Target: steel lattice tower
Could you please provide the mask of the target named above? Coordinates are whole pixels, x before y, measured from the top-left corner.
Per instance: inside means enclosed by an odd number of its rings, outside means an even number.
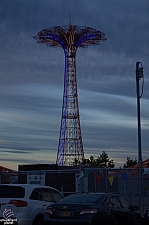
[[[84,48],[89,46],[87,45],[96,45],[100,44],[100,41],[106,41],[105,34],[102,32],[97,30],[90,27],[87,27],[72,25],[71,24],[67,26],[57,26],[40,31],[34,38],[38,42],[36,43],[45,44],[49,47],[62,47],[64,51],[65,59],[64,84],[63,102],[61,123],[59,141],[58,148],[56,164],[61,165],[71,165],[75,158],[76,159],[81,162],[84,156],[80,123],[79,111],[78,102],[77,85],[76,76],[76,54],[77,48]]]

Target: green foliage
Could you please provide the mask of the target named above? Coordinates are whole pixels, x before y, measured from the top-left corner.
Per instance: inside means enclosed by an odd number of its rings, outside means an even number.
[[[84,158],[82,161],[82,165],[85,166],[98,166],[100,168],[113,168],[115,167],[114,160],[111,160],[108,155],[104,150],[99,156],[95,159],[92,154],[88,159]],[[127,161],[126,162],[123,166],[123,168],[128,168],[137,164],[138,164],[137,159],[132,159],[129,157],[127,157]],[[71,165],[75,166],[79,166],[79,162],[75,157],[73,164]]]
[[[134,159],[130,159],[130,157],[127,157],[127,161],[126,162],[123,166],[123,168],[128,168],[137,164],[137,162],[138,164],[137,159],[132,160]]]
[[[104,150],[103,153],[99,156],[98,157],[96,161],[97,161],[97,166],[99,166],[101,168],[114,168],[115,167],[114,162],[114,160],[111,160],[108,156],[108,155]]]
[[[115,166],[113,161],[115,160],[111,160],[108,156],[108,155],[104,150],[103,153],[99,155],[96,159],[91,155],[88,159],[84,158],[82,161],[82,165],[87,166],[98,166],[100,168],[114,168]],[[75,158],[73,164],[73,166],[77,166],[79,165],[79,161]]]

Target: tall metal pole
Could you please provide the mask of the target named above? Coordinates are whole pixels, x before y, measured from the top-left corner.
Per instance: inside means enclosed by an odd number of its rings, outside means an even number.
[[[142,92],[140,95],[140,89],[139,82],[142,77],[143,79],[143,67],[141,62],[136,62],[136,83],[137,99],[137,109],[138,125],[138,173],[139,171],[138,176],[139,193],[139,203],[140,211],[142,211],[141,206],[141,197],[142,187],[141,170],[142,164],[141,166],[142,160],[142,154],[141,137],[141,124],[140,107],[140,98],[142,97],[143,89],[142,87]]]
[[[140,80],[143,76],[143,69],[142,65],[140,62],[136,62],[136,82],[137,98],[137,108],[138,124],[138,161],[141,162],[142,162],[142,156],[141,141],[141,125],[140,110],[140,99],[142,96],[142,94],[140,94],[139,82]],[[140,63],[141,65],[141,66],[140,68]]]

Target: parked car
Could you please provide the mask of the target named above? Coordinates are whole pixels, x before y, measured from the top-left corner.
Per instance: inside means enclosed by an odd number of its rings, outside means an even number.
[[[3,184],[1,185],[0,186],[0,224],[6,224],[6,221],[11,220],[9,221],[14,223],[12,224],[23,225],[42,225],[43,223],[43,217],[46,209],[49,204],[53,203],[53,204],[64,198],[62,194],[57,190],[56,189],[51,187],[31,184]]]
[[[91,193],[87,194],[83,193],[81,194],[74,194],[67,197],[61,200],[57,203],[55,205],[53,204],[47,207],[44,217],[43,221],[45,225],[140,225],[142,221],[142,217],[139,211],[139,206],[132,206],[126,199],[121,196],[117,194],[107,193]]]

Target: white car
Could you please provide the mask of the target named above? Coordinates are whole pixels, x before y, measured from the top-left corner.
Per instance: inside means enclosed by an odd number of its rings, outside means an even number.
[[[64,198],[62,194],[57,190],[54,188],[46,186],[30,184],[1,184],[0,187],[0,224],[5,224],[5,225],[9,224],[24,225],[42,225],[43,223],[43,217],[46,209],[48,205],[52,204],[50,203],[55,203]]]

